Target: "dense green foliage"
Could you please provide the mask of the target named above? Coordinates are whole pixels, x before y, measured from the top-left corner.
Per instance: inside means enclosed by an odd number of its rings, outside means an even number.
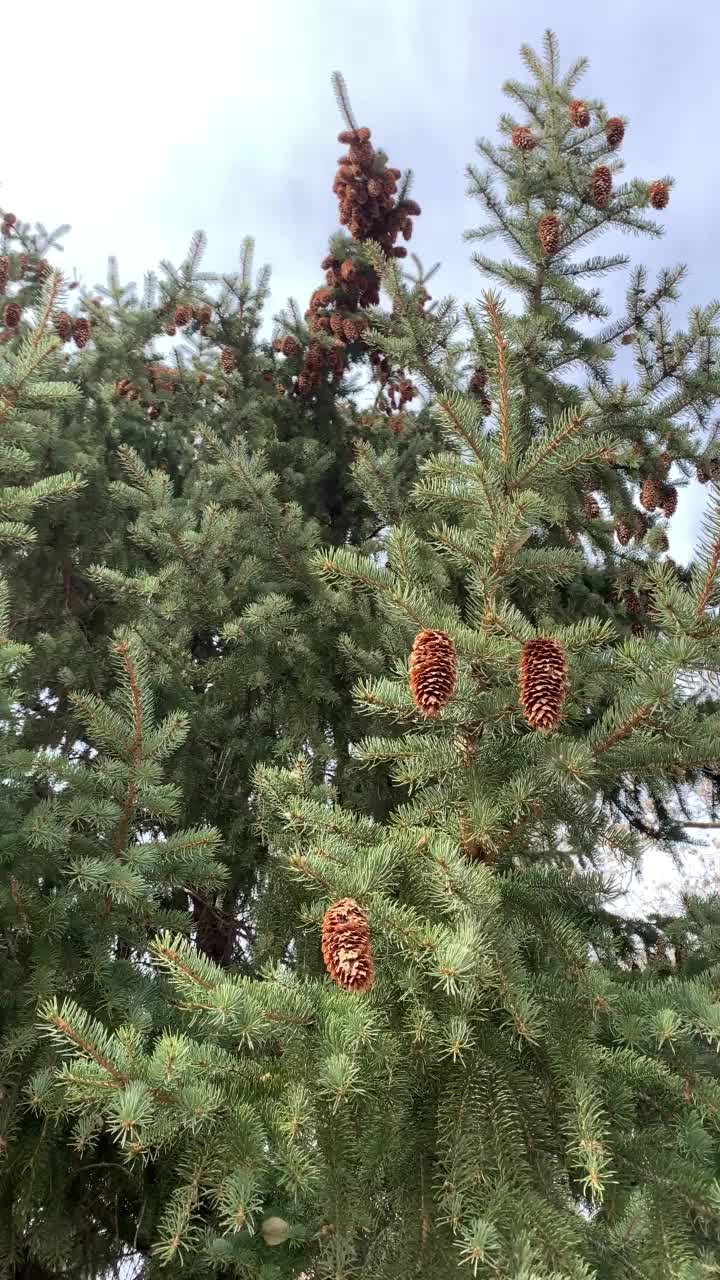
[[[620,912],[613,867],[639,859],[646,833],[673,847],[693,783],[718,771],[719,714],[705,684],[720,667],[720,509],[713,495],[693,565],[681,573],[665,555],[673,489],[712,457],[708,417],[720,390],[716,303],[694,311],[681,331],[669,319],[681,271],[664,272],[652,290],[640,268],[630,274],[626,315],[609,317],[595,281],[626,259],[581,256],[606,226],[657,233],[652,185],[619,182],[618,129],[599,103],[573,99],[584,62],[562,75],[550,33],[541,55],[522,49],[532,82],[505,86],[519,115],[501,119],[501,144],[478,144],[488,170],[468,172],[487,221],[471,239],[500,235],[513,255],[501,262],[479,253],[475,264],[516,301],[488,292],[476,307],[424,306],[423,287],[370,239],[333,238],[331,256],[381,280],[392,307],[369,305],[343,374],[299,396],[292,367],[258,328],[268,279],[253,282],[248,247],[239,274],[215,280],[199,272],[200,238],[180,270],[166,265],[140,301],[111,275],[106,295],[82,300],[93,327],[89,346],[64,362],[48,331],[60,304],[57,276],[26,285],[31,312],[1,350],[3,398],[4,564],[0,929],[0,1274],[98,1275],[132,1251],[144,1273],[328,1278],[472,1275],[530,1280],[700,1279],[716,1273],[720,1241],[720,919],[716,902],[688,902],[680,919],[632,921]],[[318,941],[326,909],[348,896],[367,912],[376,971],[370,992],[342,991],[325,974]],[[520,704],[518,672],[526,642],[549,636],[567,657],[568,694],[553,732],[533,730]],[[407,680],[410,647],[425,627],[448,632],[458,653],[458,688],[437,719],[421,716]],[[426,406],[395,435],[352,383],[378,352],[422,389]],[[290,315],[299,369],[312,345],[332,343]],[[174,354],[158,354],[179,307],[186,335]],[[13,276],[21,246],[22,226],[8,233]]]

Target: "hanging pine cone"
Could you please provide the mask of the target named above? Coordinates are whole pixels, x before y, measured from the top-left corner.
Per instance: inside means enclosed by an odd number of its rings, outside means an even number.
[[[639,510],[634,513],[634,533],[639,543],[644,539],[648,529],[648,520],[645,514]]]
[[[12,302],[7,304],[4,310],[4,323],[8,329],[17,327],[20,322],[22,315],[22,309],[17,303]]]
[[[610,169],[605,165],[598,165],[593,171],[591,177],[591,196],[593,203],[597,208],[602,209],[607,206],[610,196],[612,188],[612,175]]]
[[[671,518],[674,514],[677,508],[678,494],[676,487],[672,485],[668,485],[664,487],[661,504],[663,512],[666,518]]]
[[[667,551],[669,546],[669,542],[665,530],[657,527],[653,532],[652,538],[653,542],[653,549],[658,553],[663,553]]]
[[[617,117],[612,117],[608,119],[605,129],[606,140],[609,148],[612,150],[616,149],[621,143],[624,137],[625,127],[621,118]]]
[[[281,349],[283,354],[287,357],[291,357],[297,354],[299,347],[298,341],[291,335],[287,335],[282,341],[282,345]]]
[[[540,218],[538,225],[538,237],[544,256],[550,256],[556,253],[559,247],[560,239],[560,224],[557,215],[553,213],[547,213]]]
[[[10,262],[7,255],[0,255],[0,293],[4,293],[6,288],[9,277]]]
[[[701,485],[708,483],[711,477],[710,472],[703,462],[697,464],[696,473],[697,479]]]
[[[565,653],[559,644],[549,637],[539,637],[526,642],[522,651],[519,670],[520,698],[523,713],[530,727],[541,732],[546,732],[556,728],[560,721],[562,708],[568,691],[568,677]]]
[[[65,310],[57,312],[53,321],[54,331],[63,343],[71,341],[73,328],[71,316]]]
[[[590,113],[581,98],[574,98],[568,105],[568,110],[570,113],[570,118],[577,129],[587,129],[590,122]]]
[[[583,508],[585,517],[589,520],[594,520],[599,518],[600,514],[600,507],[598,502],[593,494],[588,494],[584,497]]]
[[[212,315],[212,311],[210,307],[206,305],[202,305],[196,311],[195,315],[199,326],[203,328],[211,321]]]
[[[468,387],[469,393],[480,397],[484,397],[488,379],[487,373],[483,367],[479,367],[474,370],[469,383]]]
[[[642,605],[639,596],[633,591],[629,591],[624,598],[625,608],[627,613],[633,615],[639,615],[642,611]]]
[[[659,481],[652,475],[645,478],[640,491],[640,504],[648,511],[653,511],[661,504],[663,493],[663,487]]]
[[[620,517],[616,523],[615,528],[615,533],[619,543],[623,546],[627,546],[633,536],[634,530],[632,525],[626,517]]]
[[[512,145],[521,151],[528,152],[532,151],[536,145],[536,140],[531,131],[527,126],[519,126],[512,130]]]
[[[658,464],[664,475],[667,475],[673,462],[673,456],[669,450],[663,450],[658,457]]]
[[[631,631],[634,636],[639,637],[643,636],[645,632],[645,627],[643,623],[636,620],[631,625]]]
[[[182,305],[178,305],[175,309],[173,319],[174,324],[178,328],[185,327],[189,322],[192,316],[191,310],[188,306]]]
[[[235,367],[235,358],[231,349],[227,347],[224,347],[221,352],[219,363],[224,373],[231,374]]]
[[[85,317],[78,317],[73,322],[72,336],[77,347],[81,349],[85,347],[90,337],[90,323]]]
[[[423,715],[430,717],[437,715],[449,702],[455,690],[457,673],[457,660],[454,642],[447,633],[426,628],[416,636],[410,656],[410,686],[414,702]]]
[[[648,198],[652,207],[658,210],[664,209],[667,205],[669,201],[669,189],[668,184],[663,181],[659,180],[649,184],[648,191]]]
[[[352,898],[344,898],[329,908],[325,914],[322,926],[322,955],[327,971],[335,983],[345,989],[358,992],[365,992],[372,986],[374,970],[368,922],[366,914]]]

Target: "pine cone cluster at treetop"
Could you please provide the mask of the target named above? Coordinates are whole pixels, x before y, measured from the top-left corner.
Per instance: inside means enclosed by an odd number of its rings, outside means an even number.
[[[645,478],[640,491],[640,503],[646,510],[652,512],[660,505],[663,494],[663,485],[652,475]]]
[[[374,969],[367,915],[353,899],[345,898],[336,903],[327,910],[323,919],[321,948],[324,963],[330,976],[337,985],[349,991],[364,992],[371,987],[374,976]]]
[[[71,316],[66,311],[62,310],[56,313],[53,321],[54,331],[63,343],[67,343],[71,340],[73,332],[73,325]]]
[[[544,256],[550,256],[556,253],[559,247],[560,239],[560,223],[556,214],[551,212],[544,215],[539,219],[538,228],[538,237]]]
[[[530,128],[526,126],[519,126],[513,129],[511,138],[513,147],[525,152],[530,152],[536,147],[536,140]]]
[[[446,632],[429,629],[425,629],[416,636],[411,652],[409,666],[411,691],[416,707],[427,717],[435,716],[448,704],[455,691],[457,672],[457,657],[454,642]]]
[[[569,104],[569,113],[573,125],[578,128],[586,128],[590,122],[590,112],[585,102],[581,100],[572,100]]]
[[[566,657],[562,647],[550,637],[538,637],[525,643],[521,654],[519,677],[521,706],[526,720],[530,727],[541,732],[547,732],[557,727],[561,718],[562,709],[568,690],[568,678]]]
[[[669,188],[666,182],[660,180],[649,183],[648,190],[648,197],[650,205],[657,210],[661,210],[665,208],[669,201]]]
[[[617,148],[623,140],[625,131],[625,127],[621,118],[617,117],[610,117],[606,123],[605,128],[606,139],[609,149],[613,150]]]
[[[677,508],[678,494],[676,487],[672,485],[666,485],[663,489],[661,505],[664,514],[666,518],[670,518],[674,515]]]
[[[77,347],[81,349],[85,347],[90,337],[91,330],[89,321],[83,317],[77,317],[73,322],[72,336]]]
[[[600,209],[605,208],[608,204],[612,188],[612,175],[610,169],[604,165],[599,165],[593,171],[591,177],[591,196],[594,206]]]

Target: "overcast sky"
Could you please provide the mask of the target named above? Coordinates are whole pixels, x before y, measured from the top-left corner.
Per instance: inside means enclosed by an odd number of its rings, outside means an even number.
[[[517,50],[523,40],[539,47],[545,25],[555,28],[565,64],[582,53],[592,62],[581,90],[631,119],[623,150],[628,173],[649,179],[671,172],[678,181],[666,212],[664,241],[626,241],[635,258],[653,267],[685,260],[691,268],[684,303],[703,302],[720,293],[720,150],[718,146],[720,7],[709,0],[544,0],[287,0],[105,0],[72,0],[67,4],[38,0],[3,7],[3,135],[0,150],[0,204],[24,219],[72,223],[64,263],[90,285],[103,278],[108,254],[118,255],[122,278],[138,280],[164,256],[178,262],[195,227],[209,233],[208,268],[230,270],[245,234],[256,238],[258,261],[272,264],[274,311],[292,294],[304,304],[319,278],[319,263],[338,218],[331,189],[341,124],[329,82],[333,68],[344,71],[359,123],[368,125],[394,165],[415,170],[414,195],[423,207],[412,245],[427,263],[442,260],[437,291],[472,300],[484,285],[470,265],[461,233],[478,219],[465,193],[464,170],[479,135],[494,135],[505,78],[525,74]],[[697,525],[706,491],[686,491],[672,525],[672,551],[683,559]]]

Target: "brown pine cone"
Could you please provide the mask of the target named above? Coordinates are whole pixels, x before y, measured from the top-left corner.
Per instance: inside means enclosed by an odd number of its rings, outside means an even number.
[[[56,313],[53,322],[54,331],[63,343],[71,341],[73,329],[72,318],[66,311],[63,310]]]
[[[228,374],[232,373],[235,367],[235,358],[232,350],[227,347],[223,347],[220,355],[219,362],[224,373]]]
[[[4,322],[7,328],[16,328],[20,322],[22,315],[22,309],[16,302],[9,302],[4,309]]]
[[[8,255],[0,255],[0,293],[4,293],[6,288],[9,277],[10,264]]]
[[[297,354],[300,345],[293,335],[287,335],[282,341],[282,345],[281,349],[283,354],[287,357],[291,357]]]
[[[615,527],[615,533],[619,543],[623,546],[628,545],[634,534],[633,526],[628,518],[624,517],[620,517],[617,521]]]
[[[470,394],[481,397],[485,396],[488,377],[487,373],[483,367],[477,367],[473,372],[468,386],[468,390]]]
[[[79,349],[84,348],[90,337],[90,323],[85,317],[76,317],[73,322],[73,338],[76,345]]]
[[[648,191],[648,198],[652,207],[658,210],[664,209],[667,205],[669,201],[669,189],[668,184],[663,181],[659,180],[649,184]]]
[[[642,611],[642,605],[639,597],[634,591],[630,591],[625,595],[624,600],[625,608],[628,614],[639,615]]]
[[[661,452],[658,457],[658,464],[664,475],[667,475],[673,462],[673,456],[670,451],[666,449]]]
[[[664,514],[666,518],[671,518],[674,514],[677,508],[678,494],[676,487],[672,485],[666,485],[663,490],[661,505]]]
[[[366,914],[352,898],[344,898],[329,908],[323,918],[321,947],[324,964],[332,980],[339,986],[350,991],[365,992],[373,985],[374,969],[369,928]]]
[[[512,130],[512,146],[524,152],[530,152],[536,147],[536,140],[530,129],[526,126],[518,126]]]
[[[605,165],[598,165],[593,171],[591,177],[591,196],[593,203],[597,208],[602,209],[606,207],[609,201],[612,188],[612,175],[610,169]]]
[[[663,493],[663,486],[654,476],[650,475],[643,482],[640,492],[640,504],[648,511],[653,511],[661,504]]]
[[[612,150],[616,149],[621,143],[624,137],[625,127],[621,118],[617,117],[612,117],[608,119],[605,128],[606,140],[609,148]]]
[[[659,553],[662,553],[668,551],[669,543],[665,530],[657,527],[653,532],[653,549]]]
[[[547,732],[557,727],[560,721],[562,709],[568,690],[567,662],[564,651],[558,643],[549,637],[539,637],[526,642],[522,651],[519,670],[520,700],[525,718],[530,727],[541,732]]]
[[[189,323],[192,317],[192,313],[190,307],[183,305],[178,305],[175,309],[173,317],[173,322],[177,328],[183,328]]]
[[[645,627],[643,623],[639,621],[634,621],[631,625],[631,631],[634,636],[639,637],[643,636],[645,633]]]
[[[206,326],[212,320],[212,311],[210,307],[206,305],[203,305],[196,310],[196,317],[198,324],[202,327]]]
[[[128,390],[132,385],[131,380],[126,377],[119,379],[115,382],[114,387],[115,394],[121,398],[124,398]]]
[[[411,692],[416,706],[424,716],[431,717],[437,715],[449,702],[455,692],[457,673],[457,658],[454,642],[447,633],[426,628],[416,636],[411,652],[409,667]]]
[[[705,464],[701,462],[696,466],[696,472],[697,480],[703,485],[709,482],[711,475]]]
[[[640,543],[644,539],[647,532],[649,523],[645,514],[639,510],[634,513],[634,532],[637,539]]]
[[[538,223],[538,237],[544,256],[551,256],[557,252],[560,242],[560,224],[557,215],[553,213],[547,213],[541,217]]]
[[[578,128],[587,128],[590,122],[590,113],[584,101],[580,100],[572,100],[569,104],[569,112],[572,124]]]
[[[600,507],[598,502],[593,494],[588,494],[584,497],[583,508],[585,517],[589,520],[594,520],[599,518],[600,514]]]

